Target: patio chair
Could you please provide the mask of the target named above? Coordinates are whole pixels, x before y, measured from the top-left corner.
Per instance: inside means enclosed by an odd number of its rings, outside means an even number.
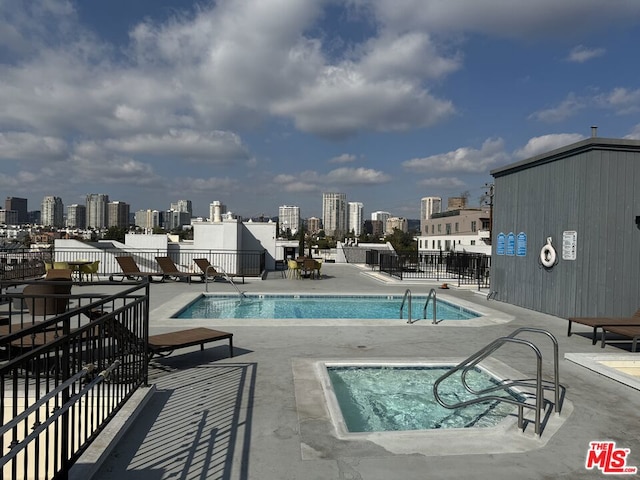
[[[592,337],[592,344],[595,345],[597,341],[597,332],[598,328],[603,329],[610,326],[636,326],[640,327],[640,308],[630,317],[568,317],[568,327],[567,336],[571,336],[572,332],[572,323],[577,323],[592,327],[593,328]]]
[[[300,267],[299,263],[295,260],[289,259],[288,262],[288,278],[297,278],[297,279],[301,278],[300,271]]]
[[[221,278],[224,276],[216,270],[211,264],[208,259],[204,258],[197,258],[193,260],[194,262],[202,272],[201,276],[202,280],[209,279],[215,281],[219,278]]]
[[[88,264],[79,266],[80,280],[81,280],[85,277],[91,277],[91,281],[93,281],[94,274],[100,281],[100,278],[98,274],[100,261],[98,260]]]
[[[109,276],[109,281],[114,281],[116,276],[120,276],[122,277],[120,281],[124,281],[125,278],[131,280],[141,280],[148,277],[150,281],[153,281],[153,277],[160,277],[160,281],[164,281],[164,276],[163,272],[144,272],[140,270],[137,264],[132,256],[119,256],[115,258],[122,271],[122,274],[113,274]]]
[[[185,279],[191,284],[191,278],[195,276],[203,280],[204,277],[196,273],[180,271],[173,261],[170,257],[155,257],[155,258],[163,273],[165,279],[173,279],[177,281]]]

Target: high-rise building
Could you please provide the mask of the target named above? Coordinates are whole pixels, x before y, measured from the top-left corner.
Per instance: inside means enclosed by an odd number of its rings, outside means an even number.
[[[107,215],[107,226],[110,227],[124,228],[128,228],[129,224],[129,219],[130,205],[124,202],[118,201],[108,202],[107,207],[108,210]]]
[[[68,227],[82,229],[86,228],[86,209],[85,205],[76,204],[72,204],[67,207],[67,213],[66,226]]]
[[[108,221],[108,209],[109,197],[105,194],[88,194],[86,197],[86,211],[87,219],[86,223],[87,228],[94,228],[98,229],[107,227]]]
[[[17,212],[17,219],[16,223],[21,224],[28,223],[28,218],[27,199],[23,198],[13,197],[7,197],[5,201],[5,210],[13,210]]]
[[[160,220],[160,211],[154,210],[146,209],[148,210],[142,210],[136,211],[135,216],[135,225],[139,227],[148,231],[152,231],[156,227],[161,226]]]
[[[396,229],[400,230],[401,232],[408,233],[408,222],[406,218],[400,217],[388,217],[385,230],[387,234],[391,234]]]
[[[41,211],[41,222],[43,226],[47,226],[60,228],[64,226],[64,206],[60,197],[52,196],[45,196],[42,202]]]
[[[317,233],[322,229],[321,220],[317,217],[311,217],[307,219],[306,223],[308,232],[313,234]]]
[[[441,213],[442,203],[441,197],[422,197],[421,202],[420,230],[422,234],[427,234],[424,232],[426,220],[429,220],[434,213]]]
[[[363,224],[363,203],[359,202],[348,202],[348,233],[354,232],[355,236],[359,236],[362,234]]]
[[[171,203],[170,210],[173,210],[179,212],[188,212],[190,219],[193,215],[192,204],[192,200],[178,200],[177,202],[173,203]]]
[[[387,221],[391,215],[389,212],[383,211],[376,211],[371,213],[371,220],[374,221],[381,221],[382,235],[389,233],[391,233],[386,231],[386,229]]]
[[[184,211],[179,211],[171,209],[165,212],[162,221],[161,225],[165,230],[169,231],[180,228],[185,225],[189,225],[191,222],[191,216],[188,212]]]
[[[0,224],[10,225],[14,225],[18,224],[18,212],[14,210],[0,209]]]
[[[347,231],[347,207],[346,194],[342,193],[323,193],[323,226],[326,235],[338,238],[343,236]]]
[[[300,224],[300,208],[296,206],[289,206],[285,205],[279,207],[279,216],[278,214],[280,232],[285,233],[289,230],[289,232],[293,235],[297,234]]]

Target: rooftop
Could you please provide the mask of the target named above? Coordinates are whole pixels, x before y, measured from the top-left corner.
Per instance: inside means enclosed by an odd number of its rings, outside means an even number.
[[[151,284],[150,334],[204,325],[234,333],[235,356],[228,359],[226,345],[181,350],[153,361],[150,376],[153,388],[140,392],[139,404],[126,405],[122,417],[129,417],[129,428],[123,433],[115,422],[110,435],[122,434],[108,451],[109,436],[100,437],[75,468],[75,478],[105,454],[95,480],[180,478],[251,479],[342,479],[509,478],[530,479],[557,478],[587,478],[602,472],[585,470],[585,461],[590,441],[614,441],[619,448],[628,448],[627,466],[640,466],[640,434],[635,425],[640,405],[640,384],[628,365],[635,365],[637,355],[614,345],[592,346],[589,329],[576,324],[574,334],[567,338],[567,320],[486,299],[486,293],[467,289],[438,290],[438,295],[485,313],[485,321],[474,326],[458,323],[432,325],[428,322],[319,321],[291,324],[276,321],[250,322],[239,320],[180,320],[170,318],[175,311],[205,290],[203,284],[169,283]],[[494,340],[524,326],[545,328],[558,339],[560,352],[560,382],[566,389],[566,408],[559,418],[552,418],[540,439],[512,429],[497,437],[478,438],[466,431],[449,433],[436,445],[420,442],[407,450],[372,437],[352,441],[336,437],[317,402],[319,393],[307,368],[316,360],[383,361],[445,360],[466,358]],[[279,293],[403,294],[408,287],[416,295],[425,295],[440,283],[396,281],[373,274],[369,269],[347,264],[325,264],[321,280],[283,278],[280,272],[270,272],[266,280],[250,279],[237,287],[246,292]],[[516,371],[532,375],[532,359],[515,348],[497,351],[493,358]],[[234,294],[232,286],[223,282],[209,283],[209,292]],[[549,370],[552,360],[550,343],[540,342],[545,369]],[[623,363],[628,373],[612,368]],[[483,454],[473,450],[483,443]]]

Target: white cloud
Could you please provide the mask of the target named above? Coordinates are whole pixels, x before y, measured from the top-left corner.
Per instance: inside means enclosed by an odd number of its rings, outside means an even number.
[[[347,153],[334,157],[329,160],[329,163],[350,163],[356,161],[357,157],[356,155],[352,154],[345,154]]]
[[[640,124],[636,124],[632,129],[630,133],[623,138],[628,139],[640,140]]]
[[[37,135],[32,133],[22,132],[8,132],[4,133],[0,132],[0,159],[17,160],[62,160],[67,157],[69,153],[67,144],[64,140],[54,137]]]
[[[618,114],[630,114],[640,111],[640,89],[633,90],[620,87],[614,89],[610,92],[605,94],[599,95],[596,99],[597,104],[601,107],[614,110]]]
[[[550,123],[559,122],[569,118],[579,111],[583,109],[587,106],[588,100],[586,99],[577,97],[574,93],[569,93],[569,95],[557,106],[547,109],[535,112],[528,117],[531,119]]]
[[[372,169],[364,168],[351,168],[343,167],[330,171],[327,175],[328,181],[338,184],[347,185],[369,185],[386,183],[390,181],[391,177],[383,172]]]
[[[440,177],[436,178],[430,178],[424,179],[418,182],[419,185],[429,187],[442,188],[446,189],[466,187],[468,185],[463,181],[456,177]]]
[[[447,153],[435,155],[423,158],[416,158],[402,162],[402,166],[408,170],[423,173],[429,173],[434,171],[441,172],[457,172],[480,173],[486,172],[494,166],[506,162],[509,157],[504,150],[504,141],[500,138],[492,138],[486,140],[479,150],[468,147],[463,147]]]
[[[105,141],[105,146],[116,151],[174,157],[185,159],[197,159],[219,164],[230,164],[237,160],[247,160],[249,156],[247,149],[243,146],[240,137],[234,133],[217,131],[207,133],[188,130],[171,129],[168,133],[161,135],[148,134]]]
[[[519,149],[514,152],[514,157],[518,159],[523,159],[532,157],[541,154],[546,153],[558,148],[583,140],[585,137],[579,134],[550,134],[547,135],[531,138],[524,147]]]
[[[582,45],[578,45],[571,50],[567,58],[567,61],[579,63],[583,63],[594,58],[604,55],[606,49],[602,48],[588,48]]]

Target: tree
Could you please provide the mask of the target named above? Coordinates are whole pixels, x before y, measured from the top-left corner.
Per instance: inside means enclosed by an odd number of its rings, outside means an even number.
[[[125,243],[125,236],[127,232],[127,229],[122,227],[113,226],[109,227],[103,237],[104,239],[109,240],[115,240],[121,243]]]
[[[397,228],[394,228],[393,233],[385,237],[385,241],[389,242],[397,252],[408,252],[413,253],[417,252],[417,243],[414,238],[410,233],[404,232]]]

